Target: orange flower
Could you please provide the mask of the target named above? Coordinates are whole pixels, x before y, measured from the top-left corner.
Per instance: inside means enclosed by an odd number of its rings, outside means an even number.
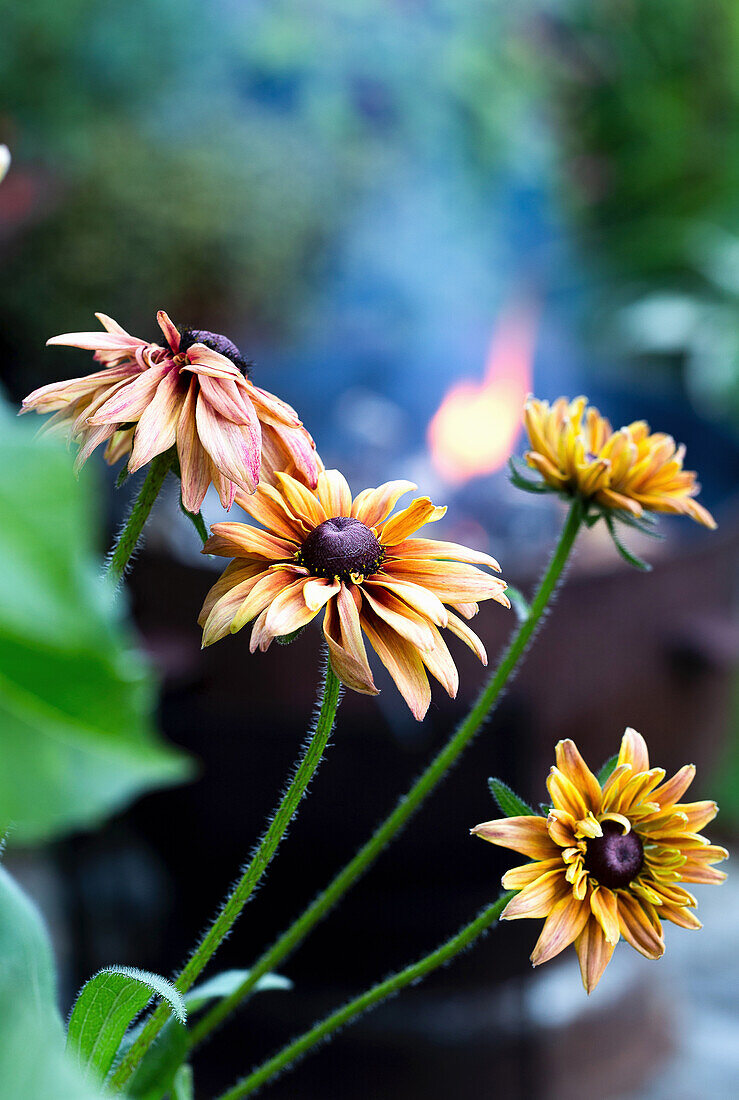
[[[105,314],[96,314],[106,332],[69,333],[49,339],[50,345],[67,345],[90,350],[104,369],[83,377],[42,387],[25,398],[21,411],[55,412],[49,426],[61,425],[80,447],[75,466],[78,470],[99,444],[106,442],[105,459],[110,465],[129,453],[128,467],[131,474],[176,444],[181,473],[183,505],[192,512],[198,512],[211,481],[215,486],[225,507],[230,508],[237,488],[251,493],[261,477],[272,478],[276,470],[288,470],[314,487],[320,465],[313,441],[290,406],[255,385],[246,377],[248,366],[233,343],[222,335],[185,328],[180,331],[162,310],[156,315],[167,345],[161,346],[132,336]]]
[[[685,765],[667,782],[663,768],[650,768],[646,742],[634,729],[626,729],[614,770],[601,786],[570,739],[556,745],[556,762],[546,783],[553,804],[548,816],[509,817],[478,825],[472,832],[489,842],[522,853],[534,861],[507,871],[502,880],[504,888],[521,891],[506,906],[501,919],[547,918],[531,958],[534,967],[551,959],[574,941],[586,992],[594,990],[621,936],[646,958],[657,959],[664,953],[662,919],[692,930],[702,926],[692,912],[697,900],[678,882],[719,884],[727,877],[710,865],[729,856],[724,848],[709,844],[699,831],[717,815],[715,801],[679,802],[695,776],[695,765]]]
[[[707,509],[693,499],[700,490],[695,473],[683,470],[684,445],[677,446],[673,438],[663,433],[651,433],[645,421],[637,421],[617,431],[582,395],[572,401],[560,397],[554,404],[530,398],[525,405],[524,420],[531,446],[525,457],[530,466],[536,468],[550,488],[571,495],[578,494],[606,510],[624,511],[640,518],[644,511],[683,514],[710,528],[717,526]]]
[[[238,504],[263,527],[231,522],[215,524],[204,552],[235,558],[208,594],[199,620],[204,629],[203,644],[207,646],[253,621],[250,648],[265,651],[274,639],[298,631],[324,609],[323,629],[334,671],[347,687],[368,694],[378,694],[367,659],[362,631],[390,673],[416,719],[423,718],[431,700],[426,668],[454,698],[458,685],[458,672],[438,628],[448,627],[487,664],[484,646],[463,620],[478,612],[478,602],[491,598],[508,607],[505,582],[476,567],[481,564],[499,571],[495,559],[457,544],[410,537],[424,524],[441,519],[446,510],[421,497],[388,519],[399,498],[416,487],[408,481],[395,481],[361,492],[354,500],[343,476],[336,470],[321,472],[314,492],[289,475],[277,473],[277,488],[260,485],[253,496],[236,495]],[[463,619],[446,608],[448,603]]]

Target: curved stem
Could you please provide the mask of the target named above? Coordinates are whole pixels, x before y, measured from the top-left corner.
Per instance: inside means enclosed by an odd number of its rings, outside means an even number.
[[[327,660],[319,714],[299,764],[276,812],[240,880],[229,895],[219,913],[175,981],[176,988],[183,993],[191,987],[231,929],[271,861],[321,760],[333,728],[342,686]],[[160,1004],[150,1017],[111,1078],[110,1085],[115,1090],[120,1089],[130,1077],[170,1015],[170,1008],[165,1004]]]
[[[473,738],[489,715],[530,641],[562,574],[576,539],[583,517],[583,505],[577,497],[573,502],[554,553],[531,604],[528,615],[513,636],[500,662],[470,711],[452,736],[389,816],[381,823],[369,840],[292,925],[259,958],[240,987],[213,1007],[194,1027],[190,1035],[191,1047],[200,1042],[248,997],[262,976],[273,969],[303,941],[313,928],[333,907],[371,865],[434,789]]]
[[[515,894],[508,892],[483,911],[455,935],[434,951],[366,991],[337,1010],[297,1038],[218,1098],[218,1100],[238,1100],[251,1095],[274,1076],[288,1068],[315,1045],[328,1039],[339,1029],[352,1022],[362,1014],[410,984],[421,980],[429,973],[450,961],[457,954],[468,947],[497,920],[505,906]]]
[[[157,455],[151,462],[145,480],[109,558],[105,572],[117,582],[121,579],[140,538],[145,524],[165,479],[173,463],[173,450]]]

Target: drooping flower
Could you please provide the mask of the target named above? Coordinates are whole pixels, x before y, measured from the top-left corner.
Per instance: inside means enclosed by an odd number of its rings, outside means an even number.
[[[556,762],[546,783],[553,806],[547,816],[506,817],[479,825],[471,832],[492,843],[526,855],[533,861],[507,871],[502,880],[504,888],[519,891],[503,911],[502,919],[546,918],[531,959],[534,966],[550,960],[574,941],[586,992],[596,987],[621,936],[646,958],[657,959],[664,953],[662,921],[667,920],[689,930],[702,927],[693,912],[697,900],[680,883],[720,884],[727,876],[710,865],[729,856],[725,848],[710,844],[700,832],[717,814],[715,801],[680,802],[695,776],[695,767],[690,763],[665,782],[665,770],[650,767],[646,742],[634,729],[626,729],[615,768],[601,786],[571,740],[560,741],[556,747]]]
[[[484,664],[488,660],[481,642],[463,620],[476,614],[480,600],[493,599],[508,607],[505,583],[477,566],[500,569],[492,557],[457,544],[412,537],[426,523],[440,520],[446,510],[421,497],[388,519],[400,496],[417,487],[406,481],[392,481],[353,497],[342,474],[333,470],[319,473],[316,491],[311,491],[290,475],[277,473],[277,487],[260,485],[252,496],[237,495],[237,503],[263,527],[233,522],[215,524],[204,552],[234,558],[208,594],[199,620],[203,628],[203,644],[207,646],[253,621],[250,648],[265,651],[274,639],[298,631],[323,610],[323,630],[335,674],[349,687],[361,693],[377,694],[365,647],[363,632],[391,675],[415,717],[422,719],[431,703],[427,669],[454,698],[458,685],[458,673],[439,628],[448,628],[472,649]]]
[[[176,444],[181,474],[183,503],[189,511],[198,512],[210,483],[214,484],[225,507],[230,508],[237,489],[252,493],[260,478],[273,478],[276,470],[287,470],[314,487],[320,465],[313,442],[292,407],[252,383],[247,376],[247,364],[234,344],[222,335],[188,328],[178,329],[163,310],[156,315],[165,338],[164,347],[132,336],[106,314],[96,314],[106,331],[62,334],[47,341],[52,345],[66,345],[91,350],[103,369],[86,376],[41,387],[25,398],[21,412],[55,413],[47,427],[61,426],[80,447],[75,466],[78,470],[97,447],[106,442],[105,459],[110,465],[127,454],[131,474]]]
[[[638,518],[645,512],[663,512],[686,515],[709,528],[717,526],[710,513],[694,499],[700,490],[695,472],[683,470],[685,447],[665,433],[651,433],[646,421],[636,421],[616,431],[596,408],[587,404],[587,398],[581,396],[571,401],[561,397],[550,406],[548,402],[530,398],[525,405],[524,421],[531,448],[525,455],[527,463],[538,471],[548,486],[557,491],[572,495],[578,494],[606,511],[626,512]]]

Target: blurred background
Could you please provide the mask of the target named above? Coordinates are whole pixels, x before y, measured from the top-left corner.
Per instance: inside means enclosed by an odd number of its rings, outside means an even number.
[[[509,857],[467,838],[468,827],[496,815],[484,780],[495,773],[538,803],[557,738],[571,735],[594,766],[611,756],[627,723],[645,733],[658,765],[698,764],[695,798],[717,797],[723,809],[710,837],[730,842],[739,825],[737,552],[739,517],[739,7],[731,0],[467,0],[252,0],[248,3],[159,0],[133,6],[120,0],[0,0],[0,134],[14,160],[0,191],[0,371],[7,407],[0,418],[4,462],[0,676],[5,817],[16,821],[6,862],[42,906],[56,942],[65,1011],[84,977],[113,961],[169,973],[178,966],[260,831],[295,756],[313,706],[319,653],[317,628],[289,648],[250,657],[245,633],[201,654],[195,617],[216,572],[171,496],[161,503],[127,589],[129,614],[81,597],[136,485],[119,490],[97,454],[77,487],[66,454],[31,441],[35,424],[15,424],[12,408],[34,387],[91,370],[86,353],[44,346],[49,335],[92,328],[99,309],[142,338],[156,339],[155,313],[228,335],[255,364],[253,379],[296,405],[328,466],[341,466],[354,490],[404,476],[449,508],[441,535],[493,551],[510,582],[529,594],[559,528],[560,504],[511,489],[503,465],[520,443],[522,399],[586,393],[616,425],[642,416],[687,444],[687,468],[698,469],[718,533],[666,519],[662,543],[629,543],[655,564],[648,577],[627,569],[599,527],[587,534],[555,610],[495,717],[435,797],[370,874],[284,968],[294,989],[261,994],[197,1058],[198,1095],[211,1096],[335,1003],[439,942],[494,896]],[[665,960],[649,964],[622,946],[596,993],[586,1002],[572,957],[532,974],[526,960],[537,935],[533,921],[502,926],[453,967],[367,1018],[270,1090],[279,1098],[476,1097],[631,1100],[736,1095],[739,1067],[736,920],[739,889],[731,880],[719,891],[697,888],[705,926],[699,937],[669,925]],[[456,647],[463,685],[454,704],[438,691],[425,724],[414,724],[392,686],[376,700],[346,696],[334,744],[266,885],[219,956],[219,966],[247,966],[355,850],[442,741],[483,680],[480,668]],[[488,605],[476,622],[492,658],[513,626],[512,613]],[[77,724],[58,734],[21,708],[18,684]],[[206,499],[205,521],[223,518],[217,500]],[[28,564],[47,570],[43,594]]]

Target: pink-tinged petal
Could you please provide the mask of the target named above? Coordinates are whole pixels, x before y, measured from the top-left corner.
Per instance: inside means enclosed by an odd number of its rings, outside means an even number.
[[[647,771],[649,767],[649,758],[646,743],[642,735],[632,728],[627,728],[623,736],[617,763],[619,764],[627,763],[632,766],[634,773]]]
[[[570,738],[559,742],[556,747],[555,752],[557,767],[564,774],[583,796],[588,809],[596,813],[600,810],[601,798],[601,788],[595,776],[583,759],[574,742]]]
[[[565,878],[565,869],[562,865],[560,868],[547,872],[525,888],[510,901],[501,915],[501,920],[526,919],[539,919],[547,916],[559,901],[571,894],[571,889]]]
[[[311,529],[318,526],[329,518],[326,514],[325,510],[315,494],[299,481],[290,475],[278,472],[276,476],[279,487],[282,491],[293,514],[298,518],[305,521],[307,526]]]
[[[375,489],[366,489],[359,493],[353,503],[351,515],[371,528],[376,526],[384,521],[390,513],[399,499],[408,492],[418,489],[414,483],[404,480],[396,480],[384,484]]]
[[[171,370],[160,383],[150,403],[141,416],[135,431],[133,447],[129,464],[129,470],[132,474],[157,455],[168,451],[175,443],[178,423],[183,402],[177,373]]]
[[[233,588],[241,582],[255,577],[265,571],[264,562],[246,563],[236,560],[228,564],[218,580],[211,588],[207,594],[197,621],[199,626],[203,627],[214,605]]]
[[[608,942],[614,945],[618,943],[620,935],[617,899],[615,894],[609,889],[599,886],[592,891],[590,898],[590,906],[593,915],[601,926]]]
[[[462,640],[477,656],[485,667],[488,663],[486,651],[480,639],[462,620],[449,611],[447,625],[450,631]]]
[[[325,470],[318,475],[316,491],[328,518],[347,517],[351,515],[352,496],[345,478],[338,470]]]
[[[421,539],[407,539],[398,544],[387,547],[388,557],[453,560],[460,562],[487,566],[499,572],[501,567],[496,560],[489,555],[466,547],[460,544],[435,540]]]
[[[81,399],[87,398],[100,388],[105,391],[121,381],[135,377],[140,373],[129,364],[114,368],[107,368],[89,375],[69,380],[49,384],[38,388],[23,399],[21,414],[32,410],[42,413],[63,409]]]
[[[236,483],[225,476],[218,468],[213,461],[210,455],[206,453],[210,468],[210,479],[217,492],[222,505],[226,511],[230,511],[235,498],[237,487]]]
[[[114,465],[121,458],[130,453],[133,441],[134,429],[132,428],[124,431],[116,431],[108,442],[104,454],[104,459],[108,465]]]
[[[214,601],[203,624],[202,648],[209,646],[233,632],[233,622],[235,616],[254,589],[267,576],[264,571],[248,577],[228,588],[226,592]]]
[[[502,877],[501,884],[504,889],[519,891],[537,881],[546,873],[557,870],[562,870],[562,859],[557,858],[541,861],[534,861],[509,869]]]
[[[137,374],[124,386],[113,394],[104,404],[100,406],[91,421],[95,424],[121,424],[139,421],[152,402],[159,386],[170,373],[177,383],[177,373],[170,360],[166,360],[161,364]]]
[[[666,809],[673,806],[687,790],[694,779],[696,770],[692,763],[684,766],[672,777],[652,792],[650,799]]]
[[[556,903],[547,917],[531,958],[532,965],[537,966],[550,960],[572,943],[582,933],[590,918],[590,911],[587,899],[581,900],[576,899],[573,894],[569,894]]]
[[[297,428],[277,427],[264,421],[262,426],[263,430],[262,467],[263,471],[262,478],[276,484],[278,473],[288,473],[311,489],[316,487],[319,472],[323,469],[323,465],[316,451],[315,443],[304,427]]]
[[[286,588],[273,600],[268,609],[264,627],[264,632],[274,637],[281,637],[300,629],[312,620],[318,612],[307,606],[303,591],[306,581],[302,576]]]
[[[378,532],[378,537],[383,546],[394,546],[406,539],[418,529],[428,523],[440,520],[446,514],[447,508],[434,506],[429,498],[417,498],[409,506],[388,520]]]
[[[349,653],[359,664],[371,678],[362,631],[359,610],[362,598],[358,590],[354,585],[350,586],[342,582],[335,601],[339,619],[342,643]]]
[[[372,677],[362,641],[362,651],[350,652],[347,641],[343,634],[341,621],[339,615],[337,599],[332,599],[327,602],[323,625],[323,632],[329,650],[331,665],[338,678],[348,687],[360,693],[374,695],[379,694]]]
[[[249,646],[250,653],[254,653],[258,649],[262,652],[266,652],[274,639],[274,636],[266,631],[265,626],[269,608],[265,608],[257,617],[252,624]]]
[[[600,925],[595,918],[591,917],[583,930],[574,942],[580,966],[582,980],[585,990],[589,994],[595,989],[610,960],[615,949],[615,945],[607,941]]]
[[[374,612],[399,634],[420,650],[430,650],[434,648],[435,640],[431,625],[420,615],[387,590],[379,587],[374,587],[374,595],[368,586],[362,585],[363,596]]]
[[[129,352],[133,354],[134,347],[145,346],[147,342],[130,336],[98,331],[99,332],[86,332],[68,333],[53,337],[47,340],[47,346],[70,346],[85,350],[111,352]]]
[[[420,651],[421,659],[428,670],[441,684],[451,698],[456,698],[459,685],[459,676],[458,671],[445,642],[440,633],[435,627],[431,627],[434,637],[435,644],[431,650],[424,649]]]
[[[174,353],[179,352],[180,344],[180,333],[165,311],[159,310],[157,314],[157,321],[169,346]]]
[[[403,581],[396,581],[381,570],[363,583],[363,591],[369,591],[374,595],[377,590],[385,590],[397,596],[417,612],[431,620],[437,626],[444,627],[448,625],[449,613],[436,595],[419,585]]]
[[[187,365],[184,369],[192,371],[200,376],[207,375],[219,379],[231,379],[243,384],[244,379],[240,371],[231,360],[203,344],[195,343],[188,348],[186,353]]]
[[[463,618],[468,620],[473,618],[479,611],[479,607],[477,603],[453,602],[449,605],[455,609]]]
[[[213,378],[207,375],[198,375],[200,391],[215,411],[226,419],[236,424],[243,425],[253,423],[258,420],[257,413],[244,389],[230,378]]]
[[[650,959],[658,959],[664,952],[664,944],[658,919],[650,903],[643,901],[638,901],[625,891],[619,891],[617,896],[620,933],[641,954]]]
[[[504,595],[506,584],[501,580],[483,572],[475,566],[450,562],[435,562],[420,560],[391,560],[385,562],[383,568],[385,573],[394,579],[418,584],[435,593],[442,601],[455,604],[459,602],[480,602],[486,599],[494,599],[509,607],[509,602]]]
[[[236,522],[220,522],[211,526],[212,535],[232,545],[234,556],[251,556],[265,558],[274,561],[290,561],[294,554],[294,544],[253,526]]]
[[[295,543],[296,551],[311,529],[302,521],[297,520],[290,512],[283,497],[271,486],[261,482],[253,494],[236,493],[236,503],[249,515],[275,534]]]
[[[196,422],[199,438],[214,464],[226,478],[247,491],[252,491],[258,485],[261,460],[261,431],[256,416],[250,424],[237,425],[223,417],[214,410],[200,391],[196,406]]]
[[[419,721],[423,719],[429,706],[431,697],[430,688],[423,663],[417,650],[414,646],[399,635],[367,608],[363,610],[362,624],[372,646],[387,669],[414,716]]]
[[[297,428],[301,427],[301,422],[295,410],[288,404],[269,392],[254,385],[247,379],[246,384],[250,398],[258,409],[260,420],[278,426],[290,428]]]
[[[178,423],[176,441],[181,473],[181,492],[184,508],[196,514],[200,509],[211,481],[210,461],[198,437],[196,423],[196,405],[198,389],[198,381],[192,378],[182,406]]]
[[[306,604],[310,609],[316,612],[323,608],[330,598],[339,594],[341,582],[335,579],[331,580],[326,578],[311,578],[306,581],[303,593]]]
[[[123,337],[130,343],[138,343],[137,338],[133,337],[117,322],[109,316],[101,312],[96,312],[95,316],[103,326],[108,333]]]
[[[115,425],[104,425],[102,426],[92,427],[83,433],[80,440],[81,445],[73,466],[75,474],[78,474],[82,467],[95,449],[100,445],[111,437],[115,431]]]
[[[548,835],[546,818],[536,816],[521,816],[493,820],[479,825],[471,830],[472,834],[496,845],[510,849],[536,860],[545,860],[555,858],[561,859],[560,849]]]

